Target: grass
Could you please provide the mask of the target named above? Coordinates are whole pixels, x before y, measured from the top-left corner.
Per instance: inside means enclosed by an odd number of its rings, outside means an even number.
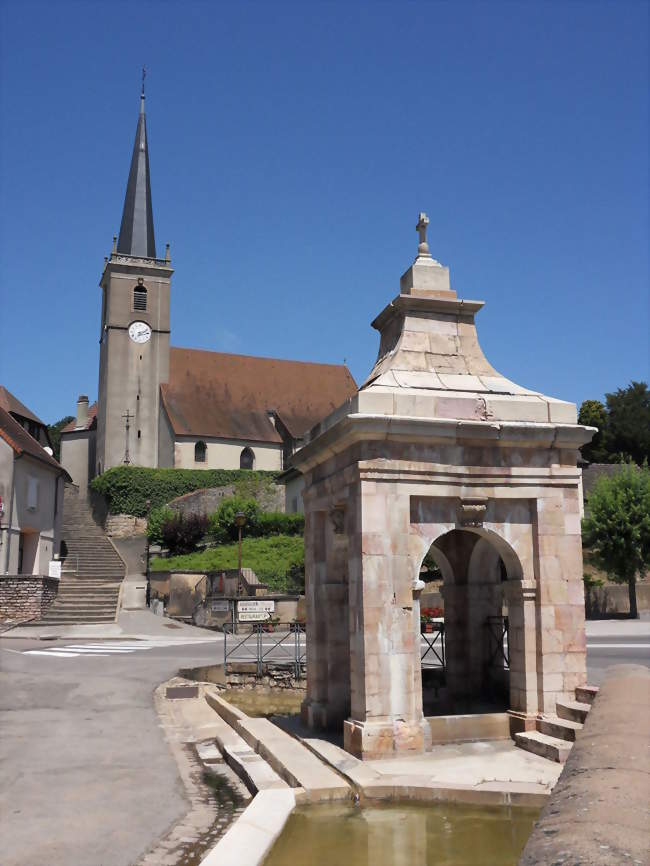
[[[295,586],[295,580],[287,576],[290,569],[295,571],[304,569],[304,539],[300,536],[276,535],[270,537],[242,539],[242,566],[250,568],[255,572],[261,581],[268,584],[270,588],[280,591],[285,591]],[[151,571],[217,571],[238,568],[238,545],[234,543],[221,545],[194,553],[166,558],[159,558],[152,561]]]

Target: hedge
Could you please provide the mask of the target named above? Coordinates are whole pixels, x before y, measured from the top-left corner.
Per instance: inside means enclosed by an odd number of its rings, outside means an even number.
[[[277,512],[262,512],[256,499],[234,496],[223,499],[215,513],[211,515],[210,520],[209,535],[218,543],[225,543],[236,540],[238,536],[238,528],[235,522],[235,515],[239,512],[245,514],[246,520],[243,530],[244,537],[265,537],[275,535],[304,535],[304,514]]]
[[[111,469],[93,479],[90,487],[105,498],[109,513],[116,514],[127,514],[139,517],[147,516],[147,500],[151,500],[149,509],[163,506],[177,497],[199,489],[230,486],[249,488],[252,481],[270,483],[276,478],[278,473],[253,470],[197,470],[166,468],[153,468],[130,466],[119,466]]]

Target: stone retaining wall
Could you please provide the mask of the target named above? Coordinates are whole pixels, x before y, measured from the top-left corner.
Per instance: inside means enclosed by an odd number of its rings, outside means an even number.
[[[129,538],[135,536],[145,535],[147,528],[147,519],[126,514],[110,514],[106,516],[104,528],[107,535],[116,538]]]
[[[650,792],[650,670],[640,665],[619,665],[611,668],[588,716],[583,730],[578,733],[575,744],[549,801],[543,810],[520,859],[519,866],[572,866],[579,863],[591,866],[608,866],[647,863],[648,845],[647,808]]]
[[[0,575],[0,622],[21,622],[40,617],[54,600],[58,592],[59,579],[36,575]]]
[[[585,594],[586,616],[591,619],[604,618],[613,614],[619,615],[629,613],[629,594],[627,585],[617,584],[606,584],[602,586],[585,587]],[[637,595],[637,605],[639,613],[650,611],[650,584],[645,580],[637,583],[636,591]]]

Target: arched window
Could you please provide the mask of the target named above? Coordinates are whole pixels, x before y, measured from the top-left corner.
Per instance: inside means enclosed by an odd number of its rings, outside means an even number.
[[[253,451],[249,447],[245,447],[241,452],[240,457],[240,469],[247,469],[251,470],[254,468],[255,456]]]
[[[133,295],[133,307],[134,311],[146,311],[147,307],[147,289],[140,283],[134,288]]]
[[[195,462],[199,462],[203,463],[207,461],[206,460],[207,447],[205,441],[200,440],[195,443],[194,456]]]

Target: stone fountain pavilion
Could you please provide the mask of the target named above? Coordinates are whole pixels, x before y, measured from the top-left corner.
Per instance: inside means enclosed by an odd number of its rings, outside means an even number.
[[[576,424],[576,406],[518,386],[498,373],[485,358],[477,338],[475,319],[484,302],[459,299],[450,286],[449,269],[432,258],[426,239],[427,217],[420,214],[418,256],[400,280],[400,292],[371,323],[381,336],[377,363],[356,396],[314,428],[292,462],[304,475],[307,619],[309,638],[306,698],[302,708],[303,720],[313,729],[344,729],[344,748],[359,758],[422,753],[431,739],[423,711],[419,606],[421,565],[429,549],[443,576],[446,646],[446,689],[461,706],[483,693],[490,650],[485,624],[508,607],[509,677],[507,699],[511,733],[532,729],[540,713],[553,712],[557,700],[573,697],[575,687],[586,683],[586,661],[581,539],[581,471],[577,466],[578,450],[596,431]]]

